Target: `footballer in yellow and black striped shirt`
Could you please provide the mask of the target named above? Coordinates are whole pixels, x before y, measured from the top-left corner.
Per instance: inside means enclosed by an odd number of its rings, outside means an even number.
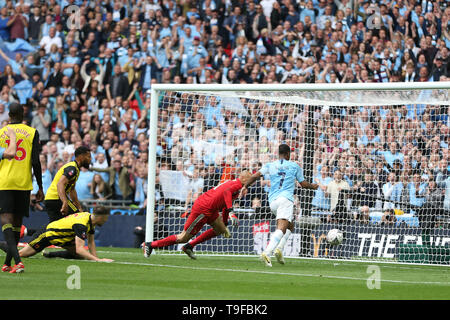
[[[28,245],[19,251],[20,257],[30,257],[41,251],[50,245],[54,245],[62,247],[68,251],[61,251],[66,253],[68,257],[107,262],[113,261],[109,259],[102,259],[98,258],[94,239],[94,231],[96,226],[101,226],[108,221],[109,213],[107,209],[102,206],[95,207],[93,213],[85,212],[74,213],[56,221],[50,223],[39,232],[34,235],[32,240],[28,244]],[[84,247],[86,238],[88,242],[88,251]],[[67,258],[63,254],[58,257]]]
[[[49,222],[55,221],[60,219],[66,215],[82,211],[81,205],[79,201],[75,187],[80,171],[81,167],[89,168],[91,161],[91,154],[89,148],[82,146],[75,149],[75,160],[67,163],[58,170],[52,182],[45,195],[45,204],[47,213],[49,217]]]
[[[12,144],[16,144],[14,155],[8,158],[4,157],[0,158],[0,218],[4,237],[6,242],[7,252],[2,271],[19,272],[23,272],[24,269],[17,250],[17,244],[19,240],[23,217],[29,217],[30,197],[30,193],[33,188],[32,183],[32,171],[36,179],[39,189],[36,195],[36,201],[41,202],[44,197],[42,183],[42,171],[39,159],[40,147],[39,135],[37,130],[27,125],[23,124],[24,114],[24,110],[23,106],[17,103],[12,103],[9,107],[9,116],[10,120],[9,124],[0,130],[0,148],[4,149],[8,149]],[[8,129],[13,129],[16,135],[14,142],[8,134]],[[13,257],[17,264],[11,269],[10,263]],[[20,269],[16,268],[20,263]]]

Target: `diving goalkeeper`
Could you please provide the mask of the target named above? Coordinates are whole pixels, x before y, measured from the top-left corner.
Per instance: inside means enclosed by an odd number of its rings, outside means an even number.
[[[182,248],[183,252],[185,252],[191,259],[195,260],[196,256],[193,251],[194,247],[199,244],[211,239],[218,235],[212,227],[198,236],[194,239],[185,244]],[[238,220],[235,214],[230,211],[223,209],[222,214],[222,219],[225,225],[226,226],[230,225],[234,226],[238,226]]]
[[[248,171],[242,171],[237,179],[225,182],[211,189],[199,196],[194,203],[189,216],[184,226],[184,230],[180,234],[174,235],[158,240],[151,242],[144,242],[143,247],[145,257],[149,257],[154,248],[166,247],[175,244],[188,242],[194,236],[199,232],[206,223],[212,226],[212,230],[210,236],[214,231],[214,236],[218,235],[222,235],[228,239],[231,235],[229,230],[225,225],[224,220],[220,213],[222,210],[222,214],[228,214],[233,209],[233,201],[238,197],[243,186],[247,185],[251,175]]]

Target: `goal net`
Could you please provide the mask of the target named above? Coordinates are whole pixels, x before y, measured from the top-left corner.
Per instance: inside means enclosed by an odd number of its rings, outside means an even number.
[[[291,159],[302,167],[305,180],[319,185],[318,190],[306,190],[297,185],[294,198],[295,229],[284,247],[284,257],[302,257],[331,259],[376,260],[410,263],[450,265],[450,168],[449,164],[450,82],[429,83],[260,85],[153,85],[151,96],[151,123],[146,241],[156,240],[182,231],[192,204],[199,195],[225,181],[235,179],[241,170],[247,169],[254,173],[267,163],[278,159],[278,146],[284,142],[292,148]],[[196,255],[209,254],[257,255],[265,249],[277,222],[268,204],[269,178],[265,176],[250,187],[246,196],[234,202],[234,211],[240,226],[230,226],[232,238],[217,237],[195,246]],[[340,229],[345,236],[341,245],[330,245],[325,238],[330,229]],[[163,249],[157,249],[156,253],[181,253],[181,245],[174,245]],[[196,236],[211,227],[207,224]]]

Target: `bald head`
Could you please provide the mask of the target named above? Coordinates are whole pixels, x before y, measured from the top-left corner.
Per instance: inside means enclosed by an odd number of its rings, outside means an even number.
[[[241,182],[243,186],[244,185],[245,186],[250,179],[251,175],[251,173],[249,171],[245,170],[241,172],[238,178]]]

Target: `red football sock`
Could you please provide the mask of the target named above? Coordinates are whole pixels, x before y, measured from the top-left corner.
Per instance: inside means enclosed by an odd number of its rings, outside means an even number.
[[[152,242],[151,245],[153,248],[164,247],[169,246],[175,244],[177,240],[177,236],[176,235],[172,235],[163,239],[157,240]]]
[[[208,230],[204,232],[198,236],[193,240],[189,242],[192,246],[194,246],[198,244],[208,240],[212,238],[217,236],[217,235],[214,230],[215,229],[208,229]]]

